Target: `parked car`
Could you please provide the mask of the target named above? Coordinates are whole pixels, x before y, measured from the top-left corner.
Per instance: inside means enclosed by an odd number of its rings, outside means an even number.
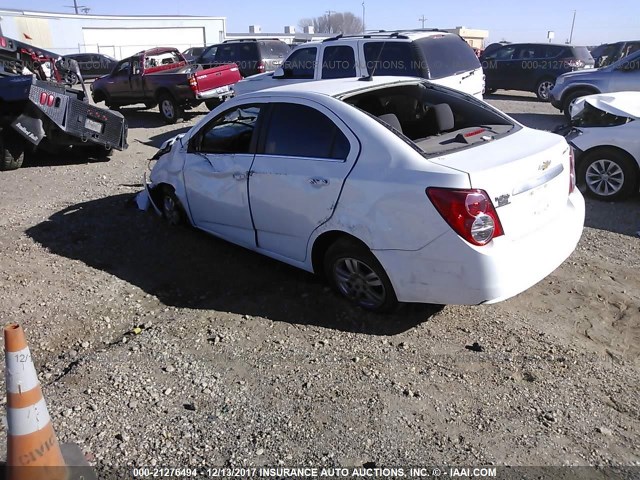
[[[156,155],[146,194],[170,224],[185,221],[209,233],[307,271],[325,274],[338,292],[366,309],[386,311],[399,301],[445,304],[477,304],[497,302],[522,292],[549,274],[571,254],[580,238],[584,219],[584,200],[576,187],[570,147],[561,136],[525,127],[489,105],[466,94],[417,78],[377,77],[365,82],[350,78],[289,85],[235,97],[208,114],[186,133],[167,141]]]
[[[206,47],[202,46],[204,47],[192,47],[187,49],[182,52],[182,54],[186,60],[190,63],[194,63],[198,56],[200,56],[205,49]]]
[[[117,60],[108,55],[97,53],[79,53],[64,55],[62,58],[66,60],[72,59],[77,61],[82,75],[83,79],[94,79],[111,73],[117,62]],[[80,81],[74,72],[68,70],[65,76],[65,82],[70,85],[75,85]]]
[[[605,44],[596,47],[591,53],[595,63],[595,67],[604,67],[614,63],[628,55],[640,50],[640,41],[622,41],[620,42]]]
[[[324,79],[382,76],[414,76],[428,79],[435,83],[455,88],[482,99],[484,81],[480,63],[472,48],[458,35],[438,30],[421,30],[369,33],[362,35],[337,36],[320,42],[312,42],[301,45],[290,53],[282,66],[272,74],[254,76],[235,85],[233,90],[238,94],[288,84]]]
[[[184,109],[196,106],[204,102],[211,110],[231,94],[230,86],[241,78],[237,66],[230,64],[203,70],[200,65],[189,65],[181,54],[174,48],[160,47],[140,52],[119,62],[111,74],[98,79],[91,85],[93,99],[97,103],[104,101],[106,105],[113,109],[132,104],[144,103],[147,109],[159,104],[160,114],[167,123],[172,124],[182,117]]]
[[[247,77],[258,74],[273,71],[282,64],[283,59],[290,53],[290,48],[286,43],[278,39],[263,40],[259,39],[237,39],[228,40],[223,43],[207,47],[195,61],[206,68],[231,63],[237,64],[243,77]]]
[[[594,61],[586,47],[582,47],[544,43],[515,43],[503,45],[499,48],[484,54],[481,58],[482,64],[486,78],[486,90],[488,94],[500,89],[526,91],[534,92],[541,101],[549,101],[549,92],[553,87],[558,76],[564,73],[586,68],[593,68]]]
[[[640,91],[590,95],[579,98],[571,106],[571,123],[573,128],[567,137],[568,142],[573,146],[576,156],[577,182],[585,188],[587,194],[595,198],[608,201],[624,199],[639,191],[640,175]]]
[[[569,105],[577,98],[587,95],[620,91],[640,91],[640,50],[631,55],[625,57],[615,63],[603,68],[566,73],[558,78],[554,87],[550,93],[550,99],[553,106],[564,112],[566,117],[570,118]]]

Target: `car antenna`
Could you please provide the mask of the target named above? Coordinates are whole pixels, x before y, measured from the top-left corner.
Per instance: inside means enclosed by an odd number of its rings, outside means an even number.
[[[383,42],[381,47],[374,64],[373,70],[369,74],[359,78],[358,80],[361,81],[371,81],[373,80],[373,76],[377,68],[385,43]]]

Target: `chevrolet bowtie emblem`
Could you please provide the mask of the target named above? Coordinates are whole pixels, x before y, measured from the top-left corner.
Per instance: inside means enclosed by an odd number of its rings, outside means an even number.
[[[545,161],[539,165],[538,170],[543,171],[547,169],[551,163],[551,162],[552,161],[548,160],[546,161]]]

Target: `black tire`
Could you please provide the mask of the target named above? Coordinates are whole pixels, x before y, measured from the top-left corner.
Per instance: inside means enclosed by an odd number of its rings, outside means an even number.
[[[555,84],[555,80],[550,77],[546,77],[541,79],[536,83],[535,92],[534,92],[539,100],[546,102],[550,102],[550,92]]]
[[[326,276],[334,289],[352,302],[364,309],[377,312],[389,312],[397,307],[398,301],[390,281],[382,266],[368,248],[350,239],[341,239],[330,246],[324,257],[324,269]]]
[[[65,75],[64,82],[68,85],[73,86],[78,84],[79,83],[79,79],[77,75],[72,72],[70,72]]]
[[[495,88],[485,88],[485,94],[492,94],[496,92],[498,90]]]
[[[97,104],[101,102],[105,102],[105,105],[107,105],[107,96],[102,90],[98,90],[93,92],[92,97],[95,104]]]
[[[579,161],[577,172],[577,180],[579,185],[585,189],[587,195],[596,199],[606,201],[622,200],[637,192],[639,179],[638,168],[633,159],[625,153],[619,150],[611,148],[599,148],[584,155]]]
[[[106,149],[105,147],[101,146],[92,146],[89,150],[89,155],[96,160],[101,161],[107,161],[113,156],[114,150],[111,148]]]
[[[0,131],[0,171],[6,171],[18,169],[22,166],[24,159],[24,144],[22,138],[12,131],[9,130]]]
[[[595,93],[594,91],[583,89],[578,89],[568,92],[564,97],[562,103],[562,108],[565,118],[569,121],[571,120],[569,108],[570,104],[577,98]]]
[[[168,224],[172,226],[179,226],[185,224],[185,214],[182,206],[173,189],[168,186],[163,186],[161,190],[160,201],[160,206],[163,217]]]
[[[217,99],[213,99],[205,101],[205,104],[209,111],[211,111],[221,104],[222,102],[221,100]]]
[[[158,98],[158,102],[160,113],[164,121],[168,124],[174,124],[181,118],[183,114],[182,110],[180,106],[173,96],[167,93],[161,93]]]

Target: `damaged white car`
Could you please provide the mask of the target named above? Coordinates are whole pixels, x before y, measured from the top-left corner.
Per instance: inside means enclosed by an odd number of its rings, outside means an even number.
[[[579,98],[571,104],[570,109],[572,129],[567,136],[567,141],[575,148],[578,183],[585,188],[588,195],[601,200],[622,200],[639,191],[640,177],[640,113],[640,92],[619,92],[613,93],[591,95]]]
[[[303,269],[325,275],[336,290],[365,309],[390,311],[398,301],[443,304],[480,304],[500,301],[522,292],[549,274],[572,253],[582,233],[585,202],[576,187],[571,150],[561,136],[526,128],[489,105],[466,94],[417,79],[382,77],[368,80],[342,79],[290,85],[239,96],[218,107],[182,136],[165,144],[158,154],[146,192],[154,205],[171,224],[183,221],[226,240]]]

